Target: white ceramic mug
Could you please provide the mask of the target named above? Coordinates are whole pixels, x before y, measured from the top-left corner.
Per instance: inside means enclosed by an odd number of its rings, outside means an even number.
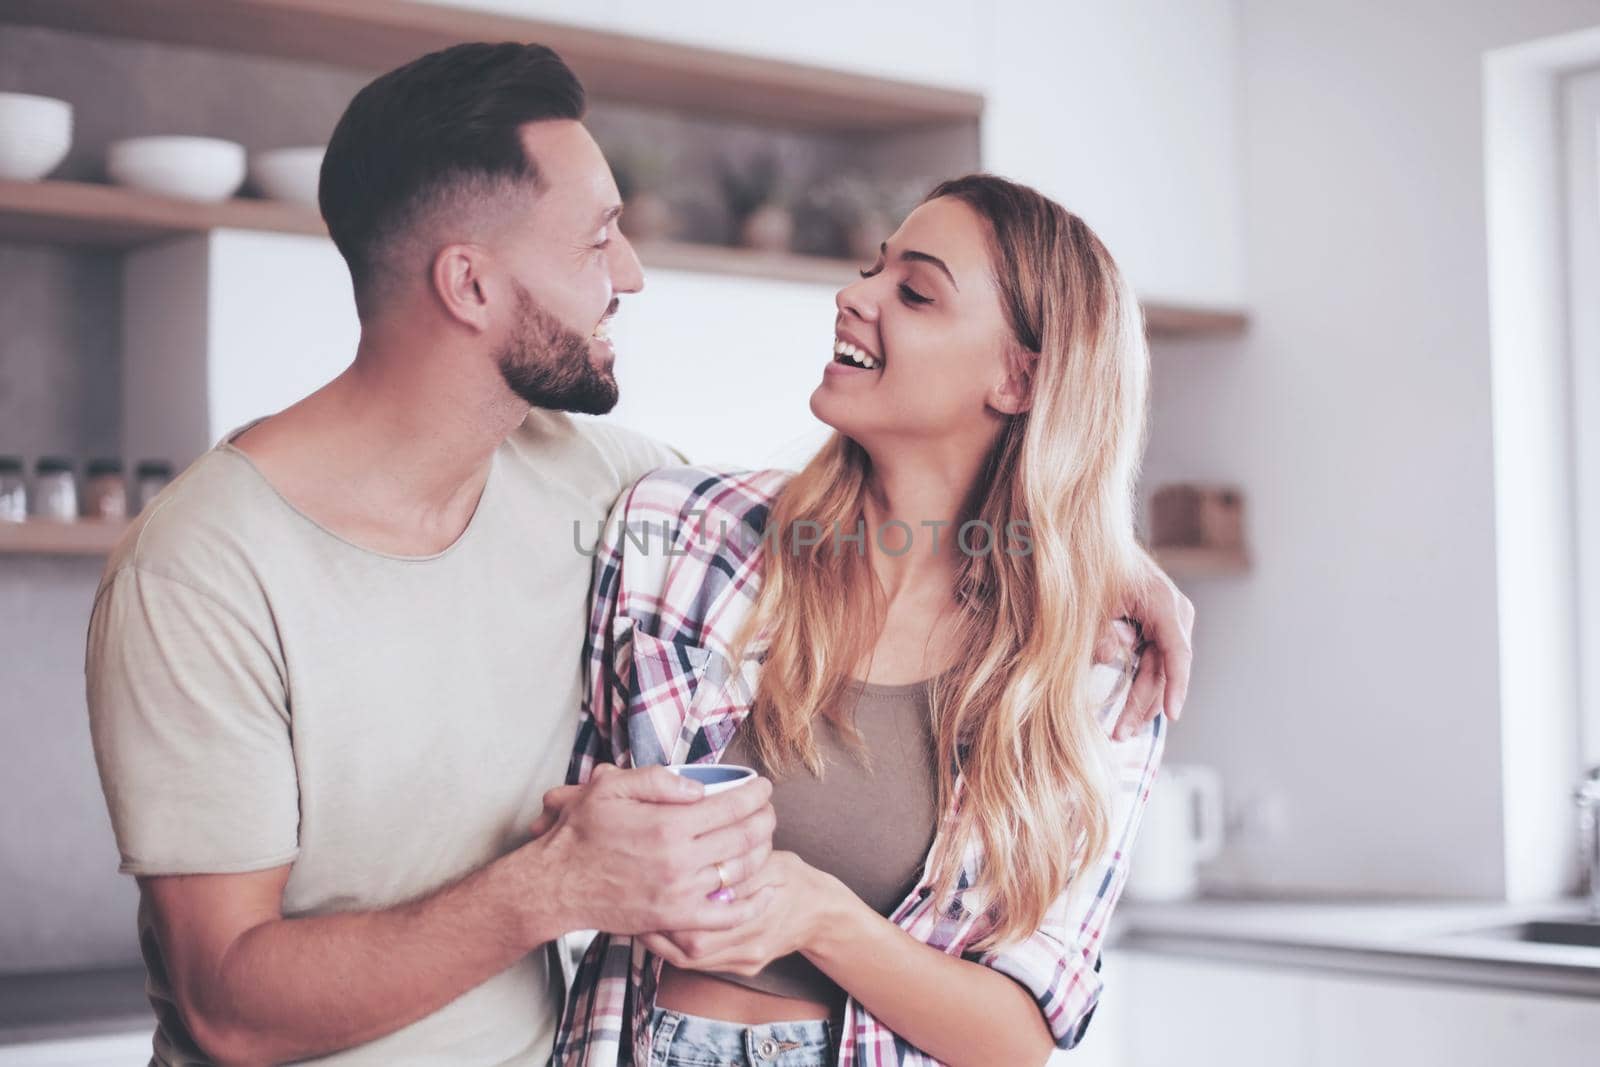
[[[699,782],[705,787],[705,795],[709,796],[736,788],[756,779],[756,771],[751,768],[737,765],[709,764],[672,765],[668,768],[673,774]]]
[[[1224,812],[1220,777],[1211,768],[1194,765],[1170,765],[1161,769],[1146,806],[1130,866],[1126,891],[1129,898],[1144,901],[1174,901],[1192,898],[1198,893],[1198,865],[1218,856],[1224,841]]]

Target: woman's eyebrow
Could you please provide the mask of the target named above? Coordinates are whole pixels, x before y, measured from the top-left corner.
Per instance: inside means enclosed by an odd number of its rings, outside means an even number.
[[[952,286],[959,292],[959,286],[947,265],[940,259],[930,254],[914,250],[905,250],[900,253],[898,258],[904,261],[911,261],[928,263],[940,269],[949,280]],[[880,245],[880,252],[887,257],[888,251],[887,241]]]

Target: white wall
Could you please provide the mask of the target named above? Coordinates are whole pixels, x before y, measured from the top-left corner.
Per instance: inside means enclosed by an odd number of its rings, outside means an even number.
[[[1105,242],[1143,298],[1235,306],[1246,299],[1240,223],[1238,21],[1236,0],[1081,0],[1073,3],[1047,4],[1012,1],[991,5],[994,24],[983,135],[984,167],[1038,187],[1084,218]]]
[[[352,362],[360,334],[348,268],[330,241],[319,238],[237,231],[218,231],[210,236],[210,327],[208,342],[213,370],[208,383],[208,446],[248,421],[280,410],[328,382]]]
[[[330,241],[321,238],[240,231],[218,231],[165,242],[129,253],[124,263],[123,408],[124,449],[130,456],[167,458],[181,469],[231,431],[252,420],[279,411],[329,381],[352,362],[360,335],[347,268]]]
[[[611,418],[670,443],[695,462],[747,467],[798,466],[825,440],[828,431],[811,414],[807,402],[830,358],[835,315],[834,288],[660,270],[648,272],[644,291],[624,298],[612,331],[616,346],[620,401]]]
[[[1546,896],[1577,880],[1572,835],[1572,784],[1579,776],[1578,564],[1575,549],[1576,496],[1582,491],[1574,458],[1575,384],[1580,357],[1565,304],[1569,220],[1562,127],[1562,73],[1575,67],[1600,64],[1600,29],[1494,51],[1485,62],[1485,137],[1491,331],[1491,387],[1495,458],[1500,674],[1508,896]],[[1573,213],[1595,195],[1592,187],[1572,194]],[[1574,290],[1574,299],[1591,304],[1594,296]]]
[[[1498,895],[1504,891],[1495,539],[1483,161],[1482,55],[1490,48],[1600,22],[1595,0],[1524,0],[1516,4],[1430,0],[1378,5],[1245,0],[1242,9],[1245,247],[1251,274],[1252,330],[1243,345],[1158,352],[1149,482],[1186,478],[1236,481],[1247,490],[1257,569],[1248,579],[1198,583],[1191,592],[1200,610],[1192,714],[1172,733],[1171,756],[1221,767],[1238,799],[1279,798],[1288,821],[1284,833],[1235,842],[1220,881],[1279,890]]]
[[[354,358],[359,332],[347,269],[331,243],[319,238],[220,230],[137,250],[125,262],[124,440],[131,455],[167,457],[184,466],[232,430],[288,406],[339,374]],[[613,330],[622,400],[609,418],[668,442],[696,462],[746,467],[799,465],[818,447],[828,432],[811,416],[807,402],[831,356],[834,287],[652,269],[643,292],[624,297]]]

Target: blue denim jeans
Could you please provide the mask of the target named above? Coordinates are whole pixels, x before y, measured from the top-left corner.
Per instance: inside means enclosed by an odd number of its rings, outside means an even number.
[[[753,1026],[702,1018],[656,1007],[651,1016],[652,1048],[650,1067],[833,1067],[834,1026],[825,1020],[782,1022]]]

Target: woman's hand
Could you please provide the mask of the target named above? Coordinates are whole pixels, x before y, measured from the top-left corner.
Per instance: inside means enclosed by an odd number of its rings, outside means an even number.
[[[1131,626],[1119,620],[1109,625],[1096,648],[1096,660],[1111,663],[1126,655],[1140,655],[1139,668],[1113,735],[1118,741],[1139,733],[1163,709],[1171,721],[1178,721],[1186,698],[1192,662],[1192,635],[1195,613],[1193,604],[1147,554],[1144,572],[1120,610],[1122,616],[1135,622],[1142,630],[1142,644]]]
[[[734,900],[743,900],[766,888],[772,892],[760,918],[725,931],[668,932],[642,935],[641,940],[646,948],[682,970],[723,971],[747,976],[757,974],[773,960],[812,946],[832,910],[850,893],[837,879],[809,865],[792,852],[773,851],[757,875],[734,887]]]

